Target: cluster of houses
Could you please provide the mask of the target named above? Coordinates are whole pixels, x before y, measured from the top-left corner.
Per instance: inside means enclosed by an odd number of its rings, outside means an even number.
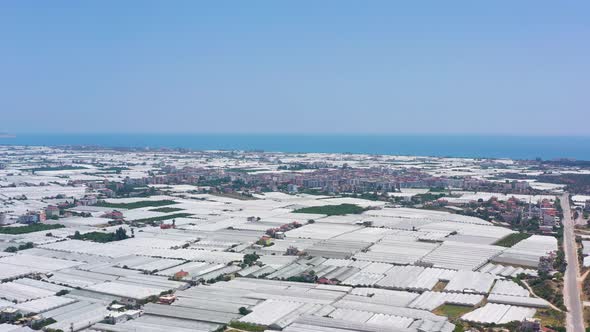
[[[82,198],[71,200],[64,200],[61,202],[53,205],[49,205],[45,208],[40,210],[31,210],[17,217],[16,220],[11,220],[4,214],[0,214],[0,225],[12,223],[15,221],[22,224],[34,224],[44,222],[49,219],[56,219],[63,216],[71,216],[67,211],[64,215],[63,210],[65,210],[77,206],[90,206],[98,203],[97,197],[93,195],[87,195]],[[118,220],[123,219],[123,214],[120,212],[115,210],[107,213],[101,217]]]
[[[554,227],[558,225],[560,221],[559,212],[556,208],[554,202],[548,199],[542,199],[535,203],[531,202],[527,203],[513,196],[505,200],[502,200],[494,196],[487,200],[480,199],[476,201],[465,202],[447,201],[446,197],[440,198],[436,201],[437,206],[452,207],[456,207],[460,206],[482,218],[488,220],[492,220],[511,224],[528,223],[533,220],[537,220],[539,227],[539,231],[543,233],[550,233],[554,231]]]

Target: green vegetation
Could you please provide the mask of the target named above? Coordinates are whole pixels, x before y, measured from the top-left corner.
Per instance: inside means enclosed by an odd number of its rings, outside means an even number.
[[[453,331],[454,332],[464,332],[465,330],[465,329],[461,322],[457,322],[455,323],[455,327]]]
[[[382,193],[372,192],[362,192],[364,193],[344,194],[340,196],[345,197],[350,197],[363,199],[375,201],[387,201],[389,198],[387,194],[386,193],[380,194]]]
[[[589,296],[590,296],[590,277],[586,277],[582,283],[582,291],[584,295]]]
[[[5,249],[4,248],[4,252],[16,252],[22,250],[30,249],[34,247],[36,245],[32,242],[28,242],[24,244],[21,244],[18,248],[14,246],[11,246]]]
[[[163,208],[158,208],[149,210],[149,211],[156,212],[168,213],[180,211],[181,211],[185,210],[181,208],[165,207],[161,207]]]
[[[253,253],[252,254],[248,254],[244,255],[243,262],[245,265],[249,266],[253,265],[255,261],[256,261],[260,258],[257,254]]]
[[[11,247],[7,247],[4,251],[10,253],[14,253],[18,251],[18,248],[14,246],[9,246]]]
[[[36,223],[38,224],[33,224],[25,226],[19,227],[0,227],[0,234],[4,234],[15,235],[30,233],[34,232],[51,230],[56,229],[63,228],[66,226],[59,224],[46,224]]]
[[[18,247],[18,251],[29,249],[30,249],[34,247],[34,243],[32,242],[27,242],[27,243],[19,245]]]
[[[540,319],[543,326],[549,326],[556,327],[563,326],[565,319],[565,313],[552,309],[538,309],[534,317]]]
[[[198,186],[204,186],[215,187],[223,184],[227,184],[232,182],[231,178],[230,177],[226,177],[215,179],[210,179],[208,180],[203,177],[200,177],[198,182]]]
[[[308,276],[301,275],[297,275],[299,276],[292,276],[286,279],[288,281],[294,282],[309,283],[314,283],[317,281],[317,277],[316,279],[315,276],[306,275]]]
[[[245,307],[240,307],[239,309],[239,313],[244,316],[247,315],[253,311],[251,310],[250,310]]]
[[[563,242],[563,228],[559,228],[557,231],[558,247],[556,258],[554,264],[554,269],[555,269],[563,274],[565,272],[567,265],[564,249]]]
[[[175,214],[174,214],[162,216],[133,220],[133,222],[154,223],[160,221],[168,220],[171,219],[187,217],[188,217],[193,215],[189,213],[177,213]]]
[[[445,304],[440,306],[433,311],[435,314],[444,316],[448,317],[451,321],[458,319],[463,315],[473,310],[473,308],[472,307],[464,306],[449,304]]]
[[[123,240],[128,238],[127,233],[126,235],[126,230],[120,227],[113,233],[91,232],[82,234],[78,231],[70,238],[80,240],[87,240],[95,242],[104,243]]]
[[[304,194],[320,196],[328,196],[332,195],[328,192],[317,189],[310,189],[304,188],[298,191],[303,194]]]
[[[70,291],[66,289],[63,289],[57,292],[56,293],[55,295],[58,296],[62,296],[68,294]]]
[[[158,207],[176,204],[178,203],[172,200],[167,200],[151,201],[147,200],[145,201],[140,201],[129,203],[117,203],[99,202],[96,206],[112,208],[117,209],[134,209],[146,207]]]
[[[230,327],[246,331],[257,332],[264,332],[267,328],[266,326],[262,326],[244,322],[236,321],[232,321],[229,325]]]
[[[292,212],[297,213],[324,214],[329,216],[336,215],[359,214],[367,210],[366,209],[354,204],[341,204],[339,205],[330,205],[309,207],[298,209]]]
[[[230,172],[245,173],[250,173],[260,171],[260,169],[254,169],[236,168],[231,168],[226,170]]]
[[[121,171],[127,170],[131,170],[129,169],[131,168],[118,166],[114,166],[112,167],[102,168],[103,171],[112,171],[117,173],[121,173]]]
[[[58,322],[52,318],[48,318],[36,323],[31,326],[33,330],[40,330],[44,327],[52,324]]]
[[[434,201],[439,199],[440,198],[445,197],[445,193],[433,193],[429,192],[422,194],[418,194],[412,197],[412,201],[422,203]]]
[[[223,197],[241,200],[256,200],[257,198],[253,196],[254,195],[248,193],[232,192],[223,193],[215,192],[217,193],[211,192],[210,194],[214,196]]]
[[[523,240],[528,238],[532,235],[530,234],[524,233],[518,232],[520,233],[513,233],[497,241],[494,245],[505,247],[511,247]]]
[[[320,167],[315,165],[311,165],[300,163],[296,164],[282,165],[277,168],[279,170],[287,170],[294,171],[298,170],[315,169],[319,169]]]
[[[567,174],[552,175],[542,175],[537,177],[538,181],[558,184],[562,184],[566,185],[566,189],[571,193],[576,194],[590,194],[590,175],[586,174],[573,174],[565,173]]]
[[[66,165],[62,166],[53,166],[41,167],[29,169],[33,173],[41,171],[53,171],[72,170],[81,170],[88,169],[87,167],[77,166]]]
[[[528,280],[528,284],[533,290],[536,295],[550,302],[562,310],[566,310],[564,303],[562,291],[562,285],[553,281],[553,280],[540,277]]]
[[[157,193],[157,190],[153,187],[147,187],[143,185],[138,185],[126,183],[121,187],[117,183],[113,182],[109,184],[108,183],[107,188],[113,190],[118,197],[129,197],[133,194],[134,197],[148,197]]]

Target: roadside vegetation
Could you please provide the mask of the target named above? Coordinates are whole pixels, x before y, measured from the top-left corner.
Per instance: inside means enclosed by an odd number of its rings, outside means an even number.
[[[552,309],[538,309],[534,317],[541,320],[543,326],[547,327],[551,327],[553,329],[557,331],[562,328],[565,321],[565,313]]]
[[[590,277],[587,276],[583,281],[582,284],[582,296],[584,296],[586,298],[590,298]]]
[[[0,227],[0,234],[4,234],[15,235],[30,233],[34,232],[50,230],[62,228],[65,228],[65,226],[60,224],[46,224],[38,223],[24,226],[16,227]]]
[[[528,285],[532,288],[533,292],[538,296],[550,302],[557,307],[563,310],[567,310],[566,309],[564,302],[562,290],[563,288],[563,281],[560,275],[554,278],[541,276],[527,280]]]
[[[585,326],[590,326],[590,307],[584,306],[583,309],[583,317],[585,325]],[[586,330],[586,331],[590,331],[590,327],[587,327]]]
[[[330,205],[309,207],[298,209],[292,212],[297,213],[322,214],[330,216],[335,215],[359,214],[367,210],[366,209],[354,204],[341,204],[339,205]]]

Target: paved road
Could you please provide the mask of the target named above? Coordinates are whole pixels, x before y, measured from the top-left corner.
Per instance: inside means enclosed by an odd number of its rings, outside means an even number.
[[[564,216],[563,222],[564,230],[564,249],[567,263],[567,267],[565,275],[564,292],[564,300],[568,309],[567,318],[567,332],[584,332],[584,327],[580,286],[578,282],[579,272],[579,267],[577,255],[577,249],[575,241],[574,228],[574,221],[571,214],[568,194],[566,193],[560,198]]]

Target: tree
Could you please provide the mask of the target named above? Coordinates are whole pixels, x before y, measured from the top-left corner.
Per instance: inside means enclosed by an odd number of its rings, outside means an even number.
[[[69,293],[69,290],[63,289],[59,291],[54,295],[58,296],[62,296],[65,295]]]
[[[121,227],[115,231],[115,240],[117,241],[127,239],[128,237],[126,233],[126,230]]]
[[[13,253],[18,251],[18,248],[14,246],[9,246],[11,247],[7,247],[5,250],[5,252]]]
[[[75,239],[79,240],[83,238],[82,237],[79,231],[75,231],[75,232],[72,238]]]
[[[19,250],[24,250],[29,249],[34,247],[34,244],[31,242],[26,242],[28,243],[19,246],[18,249]]]
[[[244,255],[243,261],[245,265],[251,266],[255,261],[259,259],[259,257],[257,254],[253,253],[252,254],[248,254]]]
[[[244,316],[247,315],[252,312],[252,311],[248,309],[245,307],[240,307],[239,309],[239,313]]]

